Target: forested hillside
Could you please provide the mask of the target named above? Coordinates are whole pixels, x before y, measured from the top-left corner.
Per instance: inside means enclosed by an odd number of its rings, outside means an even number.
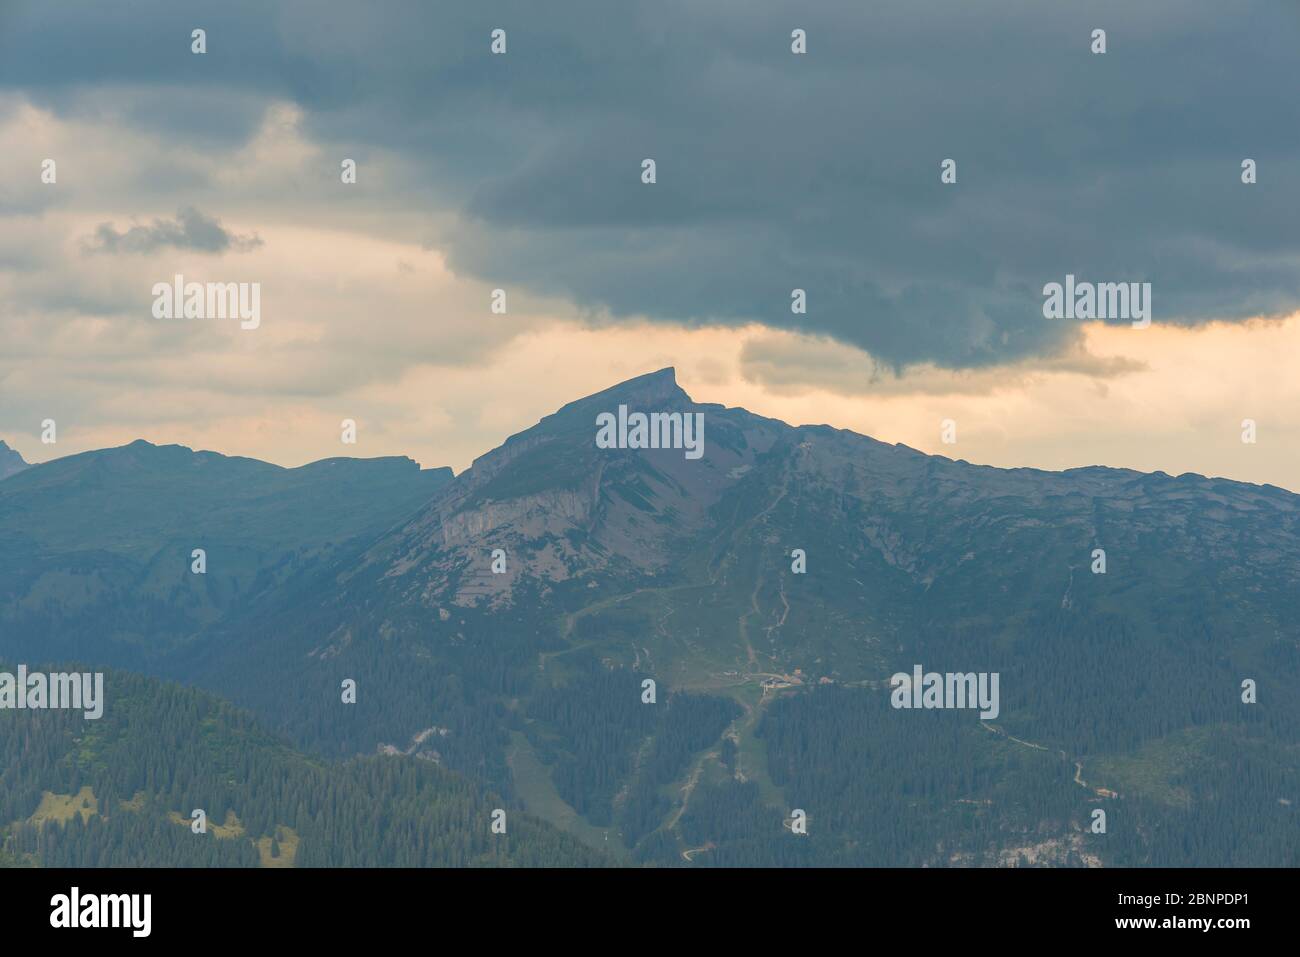
[[[463,778],[417,756],[374,756],[333,764],[307,758],[260,729],[249,716],[202,692],[126,673],[113,672],[106,676],[104,717],[90,722],[74,711],[0,710],[0,860],[10,863],[61,866],[589,866],[603,863],[603,855],[521,812]],[[191,833],[191,813],[198,808],[207,813],[207,833]],[[507,810],[505,834],[491,832],[492,811]]]

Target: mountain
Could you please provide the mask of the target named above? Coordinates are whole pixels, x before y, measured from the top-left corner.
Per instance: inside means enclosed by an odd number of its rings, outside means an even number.
[[[132,666],[185,643],[234,610],[251,611],[291,580],[388,528],[430,497],[451,478],[451,469],[423,470],[409,458],[329,459],[290,469],[254,460],[138,441],[127,446],[58,458],[9,477],[0,488],[0,626],[10,635],[6,651],[49,659],[93,650],[96,660]],[[196,573],[194,550],[203,550],[203,574]]]
[[[443,752],[448,764],[552,806],[558,798],[588,824],[613,825],[637,854],[674,860],[693,847],[715,846],[691,862],[782,862],[787,849],[736,839],[743,852],[692,823],[697,813],[719,825],[749,820],[755,833],[782,834],[769,815],[819,794],[850,833],[812,857],[818,861],[920,863],[1005,859],[1170,862],[1179,853],[1137,836],[1121,847],[1085,849],[1081,833],[1098,793],[1121,792],[1146,824],[1182,813],[1224,814],[1222,806],[1186,808],[1186,794],[1218,783],[1277,776],[1251,794],[1231,833],[1246,847],[1250,828],[1276,834],[1293,825],[1300,709],[1289,689],[1300,676],[1296,620],[1300,581],[1300,498],[1283,490],[1220,480],[1095,468],[1057,472],[979,467],[821,426],[796,428],[737,409],[693,403],[666,369],[569,405],[482,457],[409,518],[330,573],[328,588],[287,601],[279,613],[231,638],[240,651],[198,666],[200,678],[262,712],[310,747],[363,750],[368,739],[401,741],[426,722],[459,728]],[[668,778],[645,780],[638,763],[660,734],[639,712],[638,682],[646,676],[671,689],[735,702],[744,713]],[[942,672],[999,672],[1003,698],[997,722],[959,714],[941,736],[930,717],[880,708],[888,676],[918,664]],[[596,448],[597,416],[619,408],[703,414],[705,453]],[[382,708],[359,709],[342,728],[314,705],[343,674],[386,691]],[[877,768],[942,801],[924,808],[878,785],[862,792],[866,768]],[[977,829],[1002,834],[1000,843],[972,846],[952,807],[997,808]],[[646,793],[669,804],[651,829],[627,824],[627,803]],[[871,823],[914,818],[910,841],[870,844]],[[975,766],[913,780],[893,755],[926,756],[935,767]],[[1268,707],[1242,705],[1241,681],[1253,679]],[[295,674],[293,686],[246,680],[252,663],[262,675]],[[858,753],[857,778],[840,781],[840,755]],[[937,855],[932,835],[949,833],[954,845]],[[793,572],[795,548],[806,552],[807,572]],[[491,571],[497,548],[507,557],[504,574]],[[1105,550],[1105,574],[1093,574],[1098,548]],[[1294,840],[1261,854],[1295,853]],[[536,789],[539,762],[551,778]]]
[[[22,457],[20,453],[8,446],[4,441],[0,439],[0,481],[29,467]]]
[[[139,676],[112,672],[105,676],[103,717],[90,722],[74,711],[0,711],[0,862],[60,867],[159,866],[328,867],[351,866],[594,866],[607,861],[565,834],[502,803],[501,799],[417,757],[379,756],[329,766],[303,756],[260,728],[251,717],[202,692]],[[203,834],[191,831],[191,814],[195,808],[205,811],[208,826]],[[491,831],[493,811],[506,810],[506,833]]]
[[[1270,486],[1097,467],[1058,472],[980,467],[824,426],[792,426],[739,409],[693,402],[666,368],[564,406],[344,547],[265,580],[177,638],[144,634],[155,668],[229,698],[308,751],[337,760],[381,750],[420,752],[622,859],[667,864],[1294,864],[1300,861],[1300,698],[1300,496]],[[889,676],[921,665],[926,672],[998,675],[998,713],[891,708]],[[600,447],[600,423],[641,412],[700,417],[702,449]],[[258,556],[287,534],[283,501],[248,502],[247,547]],[[0,485],[0,543],[20,513],[4,510],[5,495],[30,473]],[[357,705],[337,707],[340,682],[357,682]],[[66,630],[30,630],[32,644],[66,639]],[[64,640],[64,655],[90,656],[95,644]],[[1091,832],[1098,808],[1108,813],[1107,833]],[[807,836],[793,831],[794,810],[806,812]],[[1245,680],[1254,681],[1257,704],[1242,701]]]

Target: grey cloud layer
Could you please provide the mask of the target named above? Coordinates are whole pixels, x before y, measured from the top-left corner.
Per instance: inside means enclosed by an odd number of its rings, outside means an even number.
[[[99,224],[88,246],[90,251],[110,253],[120,252],[147,253],[166,247],[216,253],[231,251],[245,251],[259,246],[263,243],[259,237],[235,235],[224,229],[216,219],[190,207],[179,211],[175,220],[156,219],[149,225],[135,225],[121,232],[110,223]]]
[[[228,147],[253,134],[252,98],[289,98],[304,107],[313,137],[363,161],[369,145],[401,154],[424,171],[409,200],[463,218],[447,249],[454,268],[490,281],[568,297],[606,322],[633,314],[688,324],[753,321],[820,332],[866,349],[882,362],[976,366],[1067,349],[1075,330],[1041,317],[1042,285],[1070,273],[1098,281],[1151,281],[1156,322],[1237,318],[1300,308],[1300,57],[1300,8],[1286,0],[1102,2],[1080,6],[1005,0],[966,2],[710,2],[422,3],[230,2],[189,11],[151,0],[124,11],[97,4],[15,4],[0,13],[0,79],[57,111],[76,111],[92,87],[130,86],[119,108],[124,123]],[[487,36],[494,26],[508,30],[509,54],[490,57]],[[1108,30],[1109,53],[1095,57],[1087,47],[1094,26]],[[947,156],[958,161],[958,185],[941,186],[938,165]],[[809,316],[790,315],[791,288],[808,289]],[[189,54],[189,30],[208,29],[208,55]],[[789,53],[792,28],[808,30],[809,54]],[[658,185],[638,182],[643,157],[657,159]],[[1240,184],[1240,161],[1258,160],[1259,184]]]

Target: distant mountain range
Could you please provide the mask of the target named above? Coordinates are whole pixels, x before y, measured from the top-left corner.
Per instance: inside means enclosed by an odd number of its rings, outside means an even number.
[[[450,468],[423,470],[408,458],[328,459],[292,470],[254,460],[138,441],[126,446],[56,459],[11,476],[0,487],[0,623],[9,622],[21,641],[29,635],[36,645],[20,644],[23,653],[80,654],[91,651],[125,665],[153,658],[191,640],[231,614],[259,604],[293,576],[324,563],[351,543],[369,540],[409,514],[452,477]],[[207,574],[191,575],[194,549],[202,549]]]
[[[975,466],[824,426],[796,426],[689,398],[667,368],[567,405],[454,475],[401,459],[333,459],[296,469],[142,442],[39,464],[0,482],[0,658],[29,661],[78,660],[149,672],[198,685],[250,710],[297,746],[334,759],[384,750],[451,769],[619,860],[671,864],[1300,864],[1300,623],[1300,496],[1270,486],[1097,467],[1057,472]],[[929,672],[1000,674],[1000,714],[891,708],[889,677],[920,665]],[[702,416],[702,456],[689,458],[682,448],[600,448],[597,419],[639,412]],[[357,681],[357,704],[340,705],[342,680]],[[1095,809],[1107,811],[1107,832],[1093,833]],[[792,829],[795,809],[806,812],[808,835]],[[1245,681],[1254,682],[1257,703],[1242,702]],[[205,573],[194,573],[194,549],[203,549]]]

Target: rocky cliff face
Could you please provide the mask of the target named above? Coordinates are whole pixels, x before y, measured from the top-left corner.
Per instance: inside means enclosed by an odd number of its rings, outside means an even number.
[[[634,379],[566,406],[477,460],[405,526],[375,544],[367,556],[401,592],[430,604],[510,601],[517,586],[525,580],[545,591],[553,584],[572,581],[588,588],[669,571],[680,552],[715,523],[709,512],[755,467],[759,456],[771,449],[786,426],[721,406],[697,404],[677,386],[672,368]],[[596,446],[597,416],[617,413],[621,405],[631,412],[703,415],[703,456],[687,459],[683,448],[607,449]],[[493,571],[493,554],[505,552],[504,571]]]

